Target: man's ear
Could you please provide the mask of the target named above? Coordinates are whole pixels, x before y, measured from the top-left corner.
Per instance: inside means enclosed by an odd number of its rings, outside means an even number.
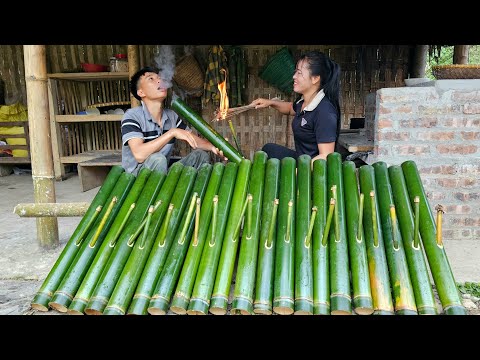
[[[137,89],[137,90],[137,95],[142,98],[146,95],[144,93],[143,90],[139,89]]]

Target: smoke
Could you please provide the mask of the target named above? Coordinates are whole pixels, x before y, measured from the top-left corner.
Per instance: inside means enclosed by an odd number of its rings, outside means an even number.
[[[172,87],[172,80],[174,75],[175,69],[175,55],[172,49],[172,45],[162,45],[159,50],[159,53],[154,58],[156,65],[159,70],[159,76],[163,79],[166,88]]]

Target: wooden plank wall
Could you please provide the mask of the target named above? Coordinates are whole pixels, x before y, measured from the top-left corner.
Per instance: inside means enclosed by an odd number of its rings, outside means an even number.
[[[295,58],[301,53],[314,49],[324,51],[340,64],[342,70],[341,85],[342,128],[348,128],[351,117],[364,117],[364,100],[366,95],[380,88],[404,86],[404,78],[407,74],[410,46],[400,45],[300,45],[289,46]],[[244,155],[252,158],[255,151],[261,148],[266,142],[273,142],[293,148],[293,139],[289,118],[271,109],[251,110],[232,118]],[[108,64],[108,59],[116,53],[127,53],[127,45],[47,45],[47,72],[60,72],[79,71],[81,62]],[[242,45],[248,62],[248,87],[246,93],[248,102],[258,97],[277,97],[287,101],[293,101],[293,95],[285,95],[258,77],[258,73],[267,59],[283,47],[282,45]],[[0,76],[5,83],[5,96],[8,104],[19,101],[26,105],[26,95],[24,75],[23,45],[0,45]],[[160,45],[139,45],[140,66],[155,65],[154,57],[160,52]],[[209,103],[206,107],[202,107],[201,98],[188,98],[187,103],[199,112],[207,121],[213,119],[214,107]],[[206,70],[209,45],[195,45],[194,53],[202,68]],[[228,122],[214,122],[214,127],[224,136],[232,140]],[[184,45],[172,46],[177,60],[185,51]],[[188,147],[179,143],[175,153],[182,156],[188,151]],[[81,132],[72,128],[69,133]],[[103,148],[100,144],[91,147]]]

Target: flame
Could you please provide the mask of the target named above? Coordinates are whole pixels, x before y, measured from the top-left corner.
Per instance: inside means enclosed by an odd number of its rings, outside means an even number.
[[[221,116],[221,118],[223,121],[226,117],[229,107],[229,102],[226,90],[227,73],[225,69],[221,68],[220,71],[225,73],[225,80],[222,82],[218,84],[218,89],[220,93],[220,108],[219,112]]]

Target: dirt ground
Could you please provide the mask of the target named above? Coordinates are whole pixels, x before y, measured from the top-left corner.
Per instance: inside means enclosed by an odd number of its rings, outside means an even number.
[[[50,250],[43,249],[38,245],[36,237],[36,218],[20,217],[12,212],[16,204],[33,202],[33,190],[31,174],[23,173],[18,175],[0,176],[0,315],[18,315],[23,314],[48,315],[61,314],[53,310],[46,313],[35,311],[30,308],[30,302],[50,270],[81,219],[80,217],[68,217],[58,218],[59,239],[60,244],[57,248]],[[445,247],[453,273],[457,282],[463,282],[467,281],[480,282],[480,248],[479,241],[456,242],[445,239]],[[60,203],[69,202],[91,202],[99,188],[92,189],[86,192],[81,191],[79,180],[77,174],[73,173],[65,180],[55,183],[56,201]],[[471,314],[480,314],[480,299],[467,296],[464,299],[464,304]]]

